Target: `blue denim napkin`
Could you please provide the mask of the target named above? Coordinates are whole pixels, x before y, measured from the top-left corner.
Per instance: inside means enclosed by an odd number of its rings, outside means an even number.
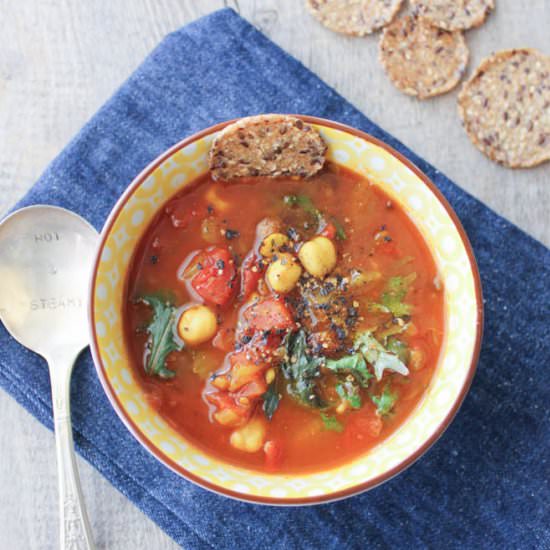
[[[231,501],[194,486],[162,466],[137,443],[115,415],[100,386],[88,351],[81,356],[74,375],[73,418],[77,450],[123,493],[179,543],[189,549],[246,549],[481,548],[550,548],[550,468],[550,386],[548,322],[550,286],[550,254],[547,249],[456,186],[451,181],[372,122],[300,64],[228,8],[197,21],[166,37],[133,75],[52,163],[18,207],[35,203],[52,203],[74,210],[100,228],[121,192],[141,169],[172,144],[202,128],[233,117],[266,112],[304,113],[341,121],[375,135],[406,155],[438,185],[462,220],[475,249],[483,281],[486,310],[485,337],[478,371],[472,388],[458,416],[439,442],[410,469],[377,489],[342,502],[306,508],[271,508]],[[45,425],[52,428],[49,380],[42,360],[13,341],[0,326],[0,384]]]

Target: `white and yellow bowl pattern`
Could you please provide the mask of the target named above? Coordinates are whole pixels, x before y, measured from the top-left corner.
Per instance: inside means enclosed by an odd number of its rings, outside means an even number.
[[[281,501],[286,503],[327,500],[349,494],[382,481],[412,461],[436,438],[461,400],[471,378],[478,350],[481,316],[477,269],[459,229],[440,200],[416,172],[382,146],[341,129],[315,124],[328,144],[328,158],[361,174],[380,187],[405,209],[420,230],[435,258],[445,293],[445,337],[437,370],[421,402],[400,429],[365,455],[346,465],[319,473],[296,475],[263,474],[224,463],[196,448],[167,424],[147,402],[130,366],[130,358],[124,343],[122,315],[126,274],[135,248],[160,206],[207,170],[207,155],[215,133],[205,135],[175,150],[148,174],[141,175],[123,198],[106,225],[92,289],[91,318],[93,323],[94,355],[105,388],[123,421],[146,447],[175,470],[212,489],[241,498],[267,502]]]

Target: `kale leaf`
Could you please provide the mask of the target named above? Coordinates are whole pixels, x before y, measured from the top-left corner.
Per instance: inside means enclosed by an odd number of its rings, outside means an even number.
[[[344,374],[348,373],[352,375],[362,387],[367,387],[372,376],[372,374],[368,371],[364,356],[360,353],[356,353],[352,355],[345,356],[339,359],[327,359],[323,366],[337,374]]]
[[[381,416],[386,416],[390,413],[394,406],[397,399],[397,395],[391,392],[390,384],[385,386],[385,388],[380,396],[371,396],[372,402],[376,405],[377,409],[377,413]]]
[[[145,356],[145,370],[148,375],[156,375],[162,378],[168,379],[174,377],[176,373],[166,367],[166,359],[171,352],[183,350],[183,342],[176,337],[174,329],[176,321],[175,316],[176,308],[169,302],[157,296],[151,295],[141,297],[141,301],[153,309],[153,317],[146,329],[148,336],[147,346]]]
[[[288,381],[287,389],[289,394],[302,403],[310,407],[317,408],[323,408],[327,405],[321,397],[317,386],[317,382],[321,374],[319,370],[325,359],[319,357],[313,357],[307,353],[307,349],[306,336],[304,330],[302,330],[289,334],[285,339],[284,345],[286,346],[286,358],[281,365],[281,369],[285,377]]]
[[[378,381],[382,379],[384,370],[390,370],[403,375],[408,375],[409,371],[405,364],[400,360],[398,356],[388,351],[374,336],[371,331],[366,331],[357,335],[354,344],[354,349],[360,352],[368,363],[372,365],[374,369],[375,376]]]
[[[340,397],[348,402],[353,409],[359,409],[362,405],[362,401],[361,396],[359,392],[359,387],[355,383],[351,381],[346,380],[342,383],[338,383],[336,386],[336,391]]]

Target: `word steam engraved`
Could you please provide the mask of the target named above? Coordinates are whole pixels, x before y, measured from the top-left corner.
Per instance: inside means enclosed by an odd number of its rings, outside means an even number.
[[[68,298],[62,297],[60,298],[42,298],[32,299],[30,302],[30,307],[31,311],[44,310],[71,309],[80,309],[84,306],[82,298]]]

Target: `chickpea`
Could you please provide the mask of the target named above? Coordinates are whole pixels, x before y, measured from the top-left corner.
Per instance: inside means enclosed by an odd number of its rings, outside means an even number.
[[[306,242],[300,249],[298,255],[301,262],[306,271],[315,277],[322,279],[335,268],[337,259],[336,248],[333,242],[328,238],[321,236],[317,236]]]
[[[206,306],[202,305],[197,305],[189,308],[182,313],[178,322],[177,329],[179,335],[186,344],[191,346],[203,343],[211,339],[215,334],[217,330],[217,321],[216,316],[212,310]]]
[[[291,291],[298,281],[302,273],[302,269],[295,257],[290,254],[285,253],[283,254],[279,254],[276,260],[269,265],[266,274],[266,278],[269,285],[276,293],[287,293]]]
[[[275,379],[276,375],[275,370],[274,368],[270,368],[266,371],[265,376],[265,380],[267,384],[271,384]]]
[[[288,246],[290,241],[288,237],[282,233],[276,232],[266,237],[262,242],[259,250],[261,255],[265,257],[272,257],[283,248],[286,246]]]
[[[266,426],[265,422],[262,418],[256,417],[251,420],[244,426],[233,431],[230,437],[230,442],[232,446],[239,450],[253,453],[261,449],[265,441],[266,435]]]

